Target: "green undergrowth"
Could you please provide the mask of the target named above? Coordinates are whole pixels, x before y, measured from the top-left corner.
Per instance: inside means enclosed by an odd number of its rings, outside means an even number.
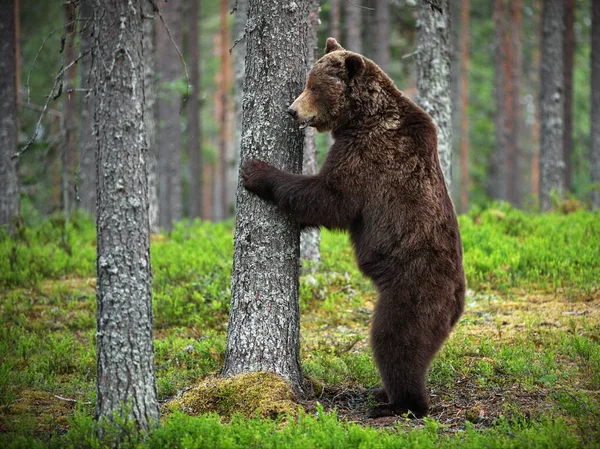
[[[364,390],[380,383],[368,344],[368,330],[377,296],[373,286],[358,271],[346,233],[322,232],[322,261],[315,273],[301,276],[301,361],[304,373],[314,387],[316,398],[301,409],[297,418],[283,416],[254,418],[231,415],[231,407],[219,415],[189,416],[179,411],[165,415],[161,426],[142,440],[132,431],[120,447],[153,448],[357,448],[600,447],[600,214],[578,209],[571,213],[530,214],[499,205],[459,217],[465,252],[465,267],[469,288],[465,313],[432,365],[428,378],[432,401],[431,417],[426,420],[378,422],[365,420]],[[109,447],[118,430],[105,429],[103,440],[98,440],[92,416],[96,399],[95,298],[95,228],[92,219],[76,215],[66,222],[56,216],[36,226],[18,228],[12,237],[0,234],[0,447],[21,448],[51,447],[80,448]],[[170,232],[151,236],[155,325],[155,359],[159,400],[164,404],[194,386],[207,385],[218,376],[224,358],[233,247],[233,224],[183,221]],[[232,391],[223,402],[239,403]]]

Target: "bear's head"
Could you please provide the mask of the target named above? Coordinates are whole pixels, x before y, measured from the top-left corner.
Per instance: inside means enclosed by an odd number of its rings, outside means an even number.
[[[325,55],[315,63],[307,78],[305,89],[288,109],[288,113],[299,123],[301,128],[309,126],[315,127],[320,132],[329,131],[338,126],[348,117],[353,105],[352,96],[353,86],[365,70],[366,62],[361,55],[344,50],[334,38],[327,38]]]

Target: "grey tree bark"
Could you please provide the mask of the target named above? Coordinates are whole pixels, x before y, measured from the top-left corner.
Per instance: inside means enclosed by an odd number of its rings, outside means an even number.
[[[95,78],[92,68],[92,54],[88,54],[81,59],[81,88],[88,91],[81,94],[80,114],[81,118],[79,147],[80,146],[79,190],[78,194],[81,208],[92,215],[96,214],[96,182],[95,175],[96,169],[95,138],[93,134],[94,108],[95,108],[93,87]],[[81,0],[80,9],[81,26],[80,31],[80,42],[82,55],[91,51],[93,40],[93,21],[94,15],[93,0]]]
[[[95,127],[97,139],[97,272],[97,397],[96,414],[99,419],[110,419],[114,412],[123,412],[122,406],[128,407],[129,415],[141,429],[148,429],[159,417],[155,377],[152,333],[153,321],[151,298],[151,272],[149,247],[148,194],[146,161],[148,153],[145,125],[144,74],[142,0],[123,2],[119,0],[95,0],[95,41],[94,59],[97,76],[96,90]]]
[[[235,110],[233,164],[236,168],[239,166],[242,135],[242,109],[243,87],[245,66],[246,44],[245,30],[247,19],[247,0],[232,0],[236,7],[234,15],[234,20],[233,29],[235,45],[233,49],[234,91],[234,104]],[[235,170],[230,181],[234,187],[231,191],[234,192],[238,182],[238,171]]]
[[[75,90],[76,86],[77,66],[73,64],[66,72],[64,82],[63,93],[63,139],[61,151],[62,169],[62,186],[63,210],[66,220],[75,208],[76,192],[76,172],[78,164],[77,131],[77,95]],[[64,67],[70,64],[75,58],[75,35],[76,31],[75,20],[75,4],[67,1],[64,5],[65,39],[63,54]]]
[[[189,112],[188,151],[190,173],[189,214],[191,218],[201,217],[202,212],[202,202],[203,198],[202,191],[202,163],[201,140],[200,109],[200,71],[199,66],[200,62],[199,37],[199,0],[190,0],[189,5],[189,57],[191,89],[191,95],[188,106]]]
[[[320,261],[320,230],[314,228],[301,233],[300,251],[303,262],[303,269],[310,272],[315,272]],[[307,43],[308,51],[307,61],[309,70],[316,61],[318,52],[318,31],[320,22],[319,17],[319,0],[309,0],[309,34]],[[302,174],[313,175],[318,172],[318,168],[315,136],[316,132],[314,128],[308,127],[305,132],[303,156]]]
[[[273,206],[246,192],[242,185],[238,183],[237,198],[237,215],[232,282],[232,294],[225,360],[223,372],[225,376],[260,370],[272,371],[287,379],[298,394],[302,393],[302,378],[299,357],[299,304],[298,300],[299,256],[299,225]],[[241,161],[256,157],[284,170],[300,173],[302,160],[303,134],[287,115],[285,110],[302,90],[306,74],[309,25],[308,1],[288,3],[275,0],[248,0],[248,22],[246,27],[247,49],[244,89]]]
[[[376,8],[375,0],[362,0],[361,4],[366,8],[361,11],[362,19],[362,54],[375,61],[376,47],[375,39],[373,39],[373,30],[377,28],[375,6]]]
[[[540,109],[541,134],[540,151],[540,206],[542,210],[549,210],[552,205],[552,194],[563,195],[565,191],[565,166],[563,150],[564,115],[563,68],[563,15],[564,11],[563,0],[544,0],[542,12],[541,76],[540,82],[541,86]]]
[[[591,137],[590,160],[591,182],[595,184],[591,197],[592,201],[592,207],[596,209],[600,208],[600,2],[596,1],[592,3],[591,70]]]
[[[439,4],[443,10],[443,14],[433,9],[426,1],[418,1],[417,40],[417,73],[418,103],[432,118],[437,127],[438,135],[438,152],[442,169],[448,189],[451,193],[452,173],[451,169],[452,161],[452,138],[451,77],[450,63],[451,57],[450,26],[450,13],[448,0],[440,0]]]
[[[159,186],[158,173],[158,150],[156,132],[156,114],[155,108],[156,104],[155,81],[155,47],[154,43],[156,15],[154,9],[154,7],[150,1],[144,0],[142,4],[144,14],[143,17],[143,36],[142,40],[144,63],[144,88],[145,112],[144,116],[145,122],[148,150],[147,157],[148,191],[149,227],[151,233],[159,233],[159,195],[158,190]]]
[[[15,46],[16,42],[15,35],[15,4],[13,0],[7,0],[0,9],[0,181],[0,226],[5,226],[11,230],[20,208],[20,192],[17,159],[12,157],[17,153],[18,137],[17,104],[16,75],[17,66]]]
[[[575,19],[575,0],[565,0],[564,5],[564,16],[563,14],[564,26],[563,55],[563,69],[564,73],[563,77],[564,87],[564,121],[563,144],[563,150],[565,166],[565,187],[567,191],[572,191],[573,187],[572,182],[572,164],[573,142],[573,85],[574,57],[576,41],[574,25]]]
[[[329,18],[330,32],[330,37],[333,37],[340,41],[340,27],[341,17],[340,0],[329,0],[330,8],[330,14]]]
[[[390,24],[390,9],[389,0],[375,0],[375,18],[376,22],[375,35],[376,45],[375,61],[384,72],[387,72],[389,64],[390,52],[389,46]]]
[[[182,64],[176,49],[165,27],[161,22],[157,20],[156,27],[156,50],[157,70],[159,82],[157,105],[158,137],[159,214],[159,223],[161,227],[171,230],[173,222],[182,219],[182,214],[180,126],[181,94],[177,88],[177,82],[181,80],[182,70]],[[181,48],[182,35],[180,23],[182,17],[180,0],[170,0],[168,3],[164,1],[157,2],[164,20],[176,45]]]
[[[343,3],[345,15],[345,24],[346,34],[345,47],[351,51],[363,54],[362,53],[362,17],[361,0],[353,0],[352,2],[345,0]]]

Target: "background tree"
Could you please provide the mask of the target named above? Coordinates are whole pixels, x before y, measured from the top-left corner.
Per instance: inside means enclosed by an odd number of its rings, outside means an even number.
[[[575,15],[575,0],[564,0],[564,24],[563,61],[564,105],[564,123],[563,146],[563,155],[565,166],[564,172],[565,180],[565,188],[569,193],[572,189],[572,163],[573,139],[573,69],[575,46],[575,33],[574,29]]]
[[[468,199],[469,177],[468,168],[469,146],[468,96],[468,80],[469,76],[468,72],[469,54],[469,26],[470,4],[469,0],[462,0],[461,11],[461,31],[460,42],[461,64],[461,85],[460,89],[461,103],[460,143],[460,207],[462,214],[468,210]]]
[[[431,8],[430,4],[424,1],[418,1],[417,40],[417,75],[418,103],[425,111],[431,115],[438,131],[438,151],[441,165],[448,189],[451,193],[452,132],[452,117],[450,91],[450,79],[451,75],[450,66],[450,13],[447,0],[440,0],[440,5],[443,10],[442,14],[436,9]]]
[[[172,0],[168,2],[160,0],[158,4],[164,21],[164,25],[158,20],[156,24],[156,64],[159,82],[157,105],[158,138],[159,208],[159,224],[166,229],[171,229],[173,222],[181,219],[182,215],[180,125],[181,99],[182,63],[175,46],[181,48],[182,35],[181,28],[181,0]]]
[[[76,207],[75,202],[76,172],[78,164],[77,141],[77,102],[76,87],[77,65],[71,63],[75,58],[75,37],[76,27],[75,4],[68,0],[64,5],[65,34],[64,36],[65,42],[63,51],[64,67],[70,66],[66,71],[63,83],[63,124],[62,167],[62,198],[64,215],[67,220],[71,212]]]
[[[250,194],[239,183],[232,280],[232,293],[226,352],[223,374],[229,376],[250,371],[263,370],[273,371],[288,380],[297,393],[301,392],[302,377],[299,359],[299,294],[298,287],[299,265],[299,225],[269,204]],[[294,7],[276,0],[248,0],[248,23],[263,24],[248,31],[244,90],[243,125],[241,156],[242,162],[251,158],[259,158],[285,170],[300,172],[302,159],[303,134],[284,111],[302,90],[306,74],[309,9],[307,2],[297,2]]]
[[[130,416],[141,429],[148,429],[159,417],[155,377],[152,332],[151,273],[149,247],[147,173],[146,168],[147,148],[145,124],[143,33],[141,2],[123,2],[119,0],[95,0],[96,47],[94,52],[95,70],[98,74],[96,84],[96,98],[103,100],[95,103],[95,127],[97,139],[98,168],[97,185],[97,355],[97,399],[96,412],[99,419],[110,419],[114,412],[120,413],[126,405]]]
[[[523,77],[522,38],[523,32],[522,22],[523,6],[523,0],[514,0],[510,4],[510,16],[507,42],[506,46],[510,48],[510,61],[506,61],[508,66],[506,70],[510,85],[509,92],[511,98],[509,104],[511,109],[507,111],[507,115],[510,119],[510,127],[508,139],[507,172],[507,196],[512,205],[520,207],[522,203],[522,187],[523,183],[522,166],[522,149],[521,145],[522,123],[521,81]]]
[[[375,17],[376,23],[375,34],[376,46],[375,61],[381,68],[385,72],[387,72],[389,67],[390,53],[389,43],[390,35],[390,9],[389,0],[375,0]]]
[[[341,17],[340,0],[330,0],[329,3],[330,8],[329,23],[329,32],[330,36],[340,40],[340,29]]]
[[[320,231],[316,228],[303,231],[301,235],[300,250],[302,260],[307,262],[307,268],[311,271],[315,271],[320,261]],[[317,59],[318,49],[319,10],[319,0],[309,0],[309,26],[307,46],[308,53],[307,58],[308,68],[310,69]],[[309,126],[305,131],[302,169],[302,173],[308,175],[315,175],[318,171],[318,165],[316,148],[315,129]]]
[[[190,68],[191,96],[188,104],[189,114],[188,153],[190,172],[190,189],[188,197],[189,205],[189,215],[191,218],[200,217],[202,213],[202,159],[201,136],[200,113],[200,73],[199,66],[200,62],[199,21],[199,0],[189,0],[189,54],[188,61]]]
[[[563,68],[563,29],[564,25],[563,14],[563,0],[544,0],[542,11],[541,71],[540,82],[540,112],[541,130],[540,153],[540,205],[543,210],[548,210],[552,205],[552,194],[563,195],[565,191],[565,168],[563,148],[564,121]]]
[[[81,0],[79,8],[80,28],[80,46],[82,54],[87,54],[82,59],[80,65],[80,84],[83,92],[80,98],[80,120],[79,157],[80,163],[78,192],[81,209],[95,216],[96,204],[96,181],[95,177],[96,169],[95,139],[93,132],[94,108],[95,108],[93,87],[95,78],[92,69],[92,58],[90,52],[92,47],[93,39],[93,19],[94,13],[93,6],[94,0]]]
[[[345,47],[346,48],[354,52],[362,54],[362,33],[361,0],[351,0],[353,1],[344,0],[343,2],[345,17],[345,28],[346,32]]]
[[[597,209],[600,208],[600,2],[592,1],[592,18],[591,61],[591,128],[590,132],[591,136],[590,160],[591,178],[593,184],[592,197],[592,206]]]
[[[9,230],[14,220],[18,215],[20,207],[20,192],[17,165],[17,159],[12,157],[17,153],[18,128],[17,109],[16,73],[17,62],[16,57],[15,34],[15,5],[14,0],[7,0],[0,9],[0,155],[0,213],[0,225],[8,225]]]

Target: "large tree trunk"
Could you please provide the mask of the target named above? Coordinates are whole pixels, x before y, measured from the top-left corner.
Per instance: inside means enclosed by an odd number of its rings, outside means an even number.
[[[564,45],[563,49],[564,91],[564,123],[563,146],[563,155],[565,166],[564,177],[565,175],[565,187],[566,191],[572,191],[572,161],[571,163],[573,148],[573,77],[575,42],[574,22],[575,18],[575,0],[565,0],[564,5]]]
[[[345,20],[346,38],[344,47],[351,51],[362,54],[362,36],[361,15],[362,11],[361,4],[361,0],[354,0],[351,2],[347,0],[344,0]]]
[[[156,103],[155,84],[155,47],[154,42],[156,15],[152,3],[147,0],[142,0],[142,7],[144,12],[143,29],[143,34],[144,84],[145,113],[144,115],[148,148],[147,159],[148,187],[148,200],[149,228],[151,233],[159,233],[159,198],[158,151],[156,133],[156,115],[155,107]]]
[[[157,111],[159,127],[158,132],[159,216],[159,225],[166,229],[171,229],[173,222],[182,219],[181,164],[180,131],[181,93],[176,86],[181,79],[182,63],[176,49],[175,45],[181,48],[182,35],[180,23],[182,17],[180,9],[181,4],[180,0],[172,0],[168,2],[158,1],[165,24],[169,28],[174,44],[169,36],[165,27],[159,20],[156,25],[156,47],[157,69],[159,77],[159,84],[157,104]]]
[[[77,65],[73,64],[68,70],[67,68],[63,92],[63,131],[64,135],[61,158],[62,160],[62,181],[63,209],[66,220],[75,208],[76,169],[78,165],[77,144],[77,105],[75,89],[76,85]],[[75,21],[75,7],[73,2],[64,3],[65,36],[64,59],[64,66],[68,65],[75,60],[75,34],[76,30]]]
[[[437,127],[438,139],[438,152],[441,165],[449,192],[451,192],[452,176],[451,166],[452,162],[452,115],[450,85],[451,79],[450,60],[451,56],[450,39],[450,12],[447,0],[439,0],[444,13],[432,9],[426,1],[418,1],[417,40],[418,51],[417,62],[417,75],[418,103],[432,118]]]
[[[234,260],[232,279],[232,297],[224,371],[226,376],[257,370],[272,371],[287,379],[298,394],[302,392],[302,378],[299,357],[299,303],[298,299],[299,255],[299,225],[288,216],[244,189],[242,185],[238,183]],[[259,158],[287,171],[300,172],[302,160],[303,133],[284,112],[303,88],[306,73],[309,20],[308,1],[289,4],[275,0],[248,0],[248,23],[254,25],[247,30],[247,52],[244,91],[243,126],[241,159]]]
[[[469,174],[468,170],[469,166],[468,160],[469,156],[469,131],[468,108],[468,96],[469,92],[468,87],[469,51],[469,34],[470,30],[469,26],[470,4],[469,0],[462,0],[461,11],[461,37],[460,41],[461,49],[461,113],[460,136],[460,167],[461,171],[460,182],[460,207],[462,213],[466,213],[468,209],[469,193]]]
[[[14,219],[18,216],[20,207],[20,195],[17,165],[17,159],[12,157],[17,153],[18,136],[16,74],[17,63],[16,58],[15,33],[15,4],[13,0],[5,1],[0,11],[0,143],[0,226],[7,225],[8,230],[12,229]]]
[[[148,429],[159,417],[155,377],[152,334],[153,324],[151,297],[151,269],[150,265],[147,176],[147,147],[145,125],[144,79],[141,0],[126,3],[119,0],[95,0],[97,40],[98,45],[94,57],[97,80],[95,116],[95,127],[97,138],[97,298],[98,302],[97,321],[97,399],[96,414],[99,419],[111,419],[113,413],[128,410],[130,418],[142,429]]]
[[[320,261],[320,230],[316,228],[312,228],[303,232],[301,236],[301,242],[300,247],[301,257],[306,266],[304,268],[309,271],[315,271]],[[309,34],[307,43],[308,51],[307,61],[309,70],[315,62],[317,57],[318,47],[319,11],[319,0],[309,0]],[[303,157],[302,174],[311,175],[317,174],[318,170],[315,135],[315,129],[309,126],[305,132]]]
[[[541,116],[540,175],[540,205],[542,210],[549,210],[552,205],[552,194],[563,195],[565,191],[565,167],[563,149],[563,143],[564,123],[563,119],[564,109],[563,80],[564,76],[563,69],[563,0],[544,0],[542,14],[541,76],[540,80],[541,86],[540,110]]]
[[[188,155],[189,159],[190,171],[189,214],[191,218],[201,217],[202,213],[202,163],[201,140],[200,113],[200,73],[199,66],[200,62],[199,39],[199,0],[190,0],[189,21],[189,53],[190,77],[192,88],[191,97],[188,104],[189,112]]]
[[[375,61],[386,74],[389,67],[390,51],[389,45],[390,23],[390,11],[389,0],[375,0],[375,19],[376,23],[375,34],[376,45]],[[419,8],[421,12],[421,5]]]
[[[235,168],[239,166],[242,129],[242,106],[243,88],[245,64],[246,44],[245,30],[247,19],[247,0],[232,0],[236,6],[234,20],[234,37],[235,47],[233,48],[234,66],[234,105],[235,109],[234,132],[234,148],[233,155],[234,159],[232,163]],[[237,180],[238,173],[236,169],[232,177],[231,182],[233,186],[237,186]]]
[[[600,2],[594,1],[592,5],[591,70],[591,135],[590,162],[591,182],[595,184],[592,194],[592,206],[596,209],[600,208]]]
[[[96,169],[95,138],[93,134],[94,108],[94,94],[93,89],[95,77],[92,68],[92,54],[88,54],[81,59],[81,87],[84,92],[81,96],[80,155],[79,195],[80,207],[91,215],[95,215],[96,207],[96,182],[95,175]],[[80,36],[81,54],[91,51],[93,39],[93,19],[94,13],[93,0],[82,0],[80,4],[80,17],[81,21]]]

